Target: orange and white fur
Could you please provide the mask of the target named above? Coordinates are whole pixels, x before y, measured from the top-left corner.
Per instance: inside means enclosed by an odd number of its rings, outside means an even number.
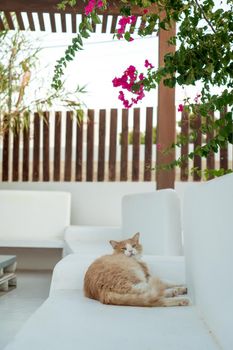
[[[94,261],[89,267],[85,275],[84,282],[84,293],[86,297],[97,300],[104,304],[118,305],[151,307],[156,306],[180,306],[189,305],[189,299],[180,295],[188,293],[186,287],[182,286],[173,285],[163,282],[158,278],[152,277],[149,272],[147,265],[141,259],[142,247],[139,241],[139,232],[132,237],[132,238],[118,242],[112,240],[110,243],[113,248],[113,254],[103,256]]]

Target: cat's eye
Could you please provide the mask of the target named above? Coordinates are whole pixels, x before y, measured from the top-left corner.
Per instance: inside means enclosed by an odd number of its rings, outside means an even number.
[[[120,249],[122,250],[123,251],[124,251],[128,248],[124,247]]]
[[[135,248],[136,246],[136,244],[134,244],[133,243],[132,248]]]

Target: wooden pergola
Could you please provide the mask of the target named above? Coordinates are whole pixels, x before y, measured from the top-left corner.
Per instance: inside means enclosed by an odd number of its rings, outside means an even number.
[[[60,14],[62,32],[67,32],[66,14],[71,14],[72,32],[77,33],[77,29],[76,14],[84,15],[84,8],[87,4],[82,1],[78,0],[78,4],[74,7],[67,6],[65,11],[58,10],[57,5],[60,0],[0,0],[0,11],[4,13],[9,29],[14,30],[15,26],[11,14],[15,15],[20,29],[25,31],[25,24],[23,18],[22,13],[26,13],[30,30],[35,31],[34,16],[38,16],[39,27],[41,31],[45,31],[45,25],[43,17],[43,13],[48,13],[50,21],[52,32],[56,32],[55,14]],[[175,127],[176,123],[175,102],[175,90],[164,86],[161,82],[158,88],[158,103],[157,126],[157,144],[161,145],[157,148],[156,161],[157,165],[168,163],[175,159],[175,151],[171,151],[169,154],[165,155],[160,151],[165,149],[171,145],[175,139]],[[108,3],[108,8],[100,13],[103,17],[102,22],[101,32],[106,33],[109,16],[112,16],[110,33],[115,33],[118,16],[120,16],[120,2],[117,0],[114,1],[110,0]],[[169,46],[168,41],[170,37],[175,35],[175,26],[168,31],[161,30],[159,33],[159,66],[163,66],[163,60],[166,53],[175,51],[175,46]],[[175,170],[158,170],[156,178],[157,189],[174,188],[175,174]],[[134,7],[131,12],[138,17],[142,16],[142,9],[138,7]],[[0,31],[5,29],[3,20],[0,15]],[[154,6],[150,11],[157,11]],[[92,29],[95,31],[95,27]]]

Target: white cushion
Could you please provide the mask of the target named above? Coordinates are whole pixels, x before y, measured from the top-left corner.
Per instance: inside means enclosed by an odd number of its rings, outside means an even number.
[[[166,255],[180,255],[182,250],[181,235],[181,224],[180,201],[175,191],[170,189],[150,192],[149,193],[135,194],[124,196],[122,202],[122,228],[123,238],[126,238],[137,232],[141,232],[141,241],[143,245],[145,254]]]
[[[36,312],[26,323],[13,341],[4,350],[50,350],[54,349],[59,350],[120,350],[153,350],[157,349],[164,350],[218,350],[219,348],[212,337],[201,316],[194,307],[152,308],[145,308],[103,305],[96,301],[88,299],[84,297],[82,291],[56,291]]]
[[[62,241],[64,230],[70,223],[70,204],[71,198],[70,193],[64,192],[42,191],[28,191],[0,190],[0,246],[2,241],[4,246],[4,241],[44,241],[42,240],[50,241],[58,239]]]

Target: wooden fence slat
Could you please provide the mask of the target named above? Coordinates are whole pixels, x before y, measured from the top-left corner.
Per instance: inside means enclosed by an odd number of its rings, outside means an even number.
[[[144,169],[144,181],[151,181],[151,175],[152,157],[152,148],[153,138],[152,140],[153,132],[153,108],[151,107],[147,107],[146,112],[146,123],[145,142],[145,150]]]
[[[106,33],[107,27],[107,19],[108,19],[107,15],[103,15],[102,24],[102,33]]]
[[[50,18],[51,28],[52,32],[56,32],[56,28],[55,15],[54,13],[49,13]]]
[[[12,166],[12,181],[18,181],[19,179],[19,148],[20,136],[19,132],[15,131],[13,137],[13,149]]]
[[[40,158],[40,117],[39,113],[34,113],[34,125],[33,152],[33,169],[32,180],[35,181],[39,181],[39,177],[40,171],[39,172]]]
[[[140,109],[135,107],[134,112],[133,132],[133,152],[132,171],[132,181],[138,181],[139,179],[139,161],[140,141]]]
[[[10,12],[6,11],[4,12],[7,22],[8,25],[10,30],[14,30],[15,29],[11,14]]]
[[[185,143],[181,145],[181,157],[187,157],[189,153],[189,115],[187,111],[183,111],[182,113],[181,120],[181,134],[185,137],[187,141]],[[188,181],[189,173],[189,162],[187,159],[183,161],[181,166],[180,169],[180,180],[183,181]]]
[[[66,16],[64,12],[63,12],[60,14],[61,18],[61,22],[62,32],[66,32],[67,31],[66,22]]]
[[[94,110],[88,110],[87,132],[87,152],[86,171],[86,181],[93,181],[93,171],[94,151]]]
[[[16,12],[16,14],[15,12],[16,16],[20,31],[21,30],[25,30],[25,28],[23,20],[21,13],[22,12]]]
[[[92,25],[91,23],[92,27],[93,32],[96,32],[96,25],[92,20]]]
[[[60,171],[61,153],[61,125],[62,121],[61,116],[61,112],[55,112],[55,124],[54,143],[54,162],[53,177],[54,181],[60,181]]]
[[[64,179],[66,181],[71,181],[72,161],[72,147],[73,127],[73,116],[72,112],[68,111],[66,114],[66,132],[65,151],[65,160]]]
[[[79,120],[77,121],[76,138],[76,155],[75,174],[75,180],[78,181],[82,181],[82,172],[83,154],[83,120]]]
[[[2,31],[6,29],[4,25],[4,23],[0,14],[0,31]]]
[[[77,33],[77,27],[76,14],[71,14],[72,24],[72,33]]]
[[[201,146],[202,144],[202,133],[200,132],[201,122],[201,116],[199,115],[198,114],[192,122],[193,128],[197,132],[197,136],[195,140],[194,141],[194,150],[197,146]],[[194,170],[193,176],[193,180],[196,181],[201,181],[201,177],[198,172],[200,170],[202,170],[202,160],[200,156],[198,155],[194,155],[193,167],[197,169],[198,170]]]
[[[41,31],[45,31],[45,26],[44,22],[43,13],[39,12],[38,13],[38,17],[40,29]]]
[[[206,160],[206,165],[207,169],[212,170],[216,169],[215,168],[215,156],[213,151],[209,153]],[[207,144],[214,136],[214,131],[212,130],[207,133],[206,138]],[[211,115],[213,116],[207,116],[206,120],[207,126],[214,120],[214,114]],[[214,176],[209,176],[208,178],[209,180],[214,178]]]
[[[29,179],[29,141],[30,129],[28,128],[29,129],[24,128],[23,133],[23,157],[22,174],[22,180],[24,181],[28,181]]]
[[[116,177],[116,153],[117,133],[117,109],[111,109],[110,126],[110,139],[109,158],[109,181],[115,181]]]
[[[31,12],[27,12],[27,14],[29,25],[30,30],[35,31],[35,27],[33,17]]]
[[[120,177],[120,181],[127,181],[128,179],[128,109],[123,109],[122,112],[122,124],[121,143],[121,164]]]
[[[110,32],[113,33],[115,33],[116,29],[117,22],[118,16],[117,15],[113,15],[112,20],[111,28]]]
[[[3,139],[3,146],[2,163],[2,181],[8,181],[9,173],[9,131],[7,128],[4,132]]]
[[[131,24],[130,27],[129,31],[132,35],[134,33],[136,26],[136,22],[135,24]],[[137,18],[138,20],[138,16],[136,16]]]
[[[228,145],[225,146],[227,147],[220,147],[220,169],[222,169],[227,170],[228,168]],[[224,116],[226,113],[227,112],[227,108],[226,107],[224,111],[220,113],[220,118],[224,118]]]
[[[104,181],[105,173],[105,149],[106,129],[106,110],[100,110],[99,117],[99,139],[98,158],[98,172],[97,177],[98,181]]]
[[[49,112],[44,112],[43,117],[43,181],[49,181],[50,179],[50,148],[49,135],[50,123]]]

